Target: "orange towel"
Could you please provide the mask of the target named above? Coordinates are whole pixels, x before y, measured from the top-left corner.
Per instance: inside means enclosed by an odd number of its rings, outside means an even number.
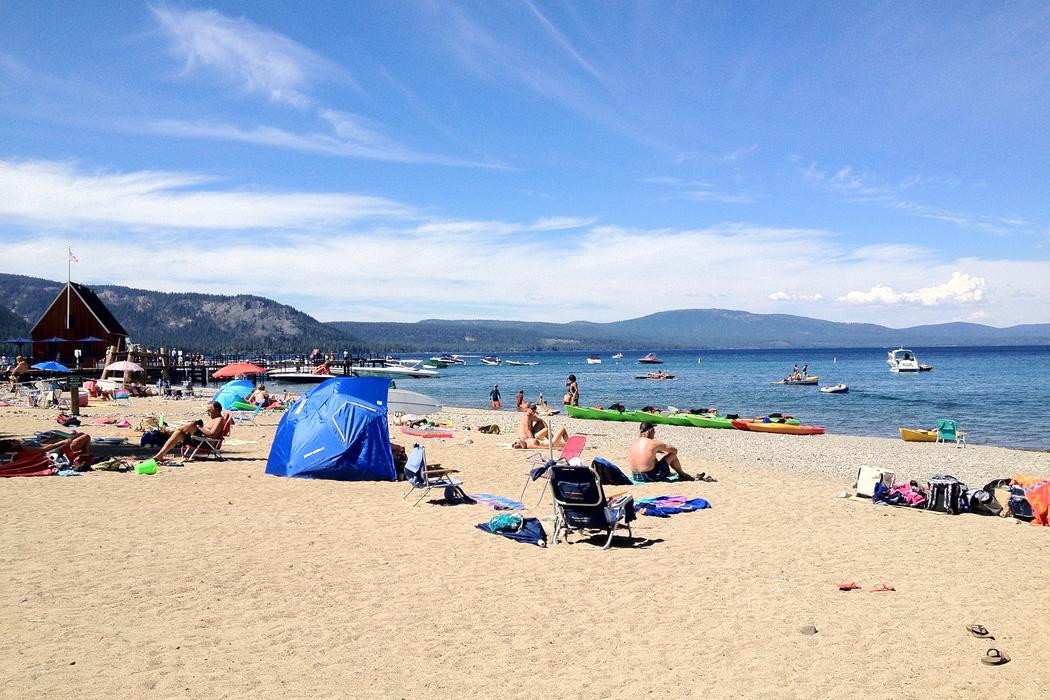
[[[1012,483],[1021,486],[1024,490],[1025,496],[1032,508],[1034,517],[1031,524],[1046,526],[1050,525],[1050,479],[1028,475],[1015,474],[1012,479]]]

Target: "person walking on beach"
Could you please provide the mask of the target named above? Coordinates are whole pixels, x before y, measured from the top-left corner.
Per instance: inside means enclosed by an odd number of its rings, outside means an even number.
[[[644,422],[639,425],[639,437],[634,440],[629,449],[628,462],[634,480],[642,482],[657,482],[669,480],[671,470],[678,474],[680,480],[691,481],[696,480],[684,471],[679,460],[677,448],[655,439],[655,428],[653,424]]]
[[[567,379],[566,382],[567,391],[563,401],[564,405],[579,406],[579,390],[576,377],[574,374],[570,374]]]
[[[501,398],[500,393],[498,388],[498,384],[494,384],[491,392],[490,390],[489,397],[491,401],[492,408],[497,410],[501,408]]]

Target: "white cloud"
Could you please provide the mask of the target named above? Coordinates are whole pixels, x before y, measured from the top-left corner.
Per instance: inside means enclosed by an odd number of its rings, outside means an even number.
[[[949,304],[965,304],[979,302],[984,298],[985,279],[978,277],[972,277],[967,274],[955,271],[947,282],[937,286],[921,288],[911,292],[896,292],[889,286],[878,284],[866,292],[852,291],[839,299],[849,304],[865,305],[874,304],[894,305],[899,304],[914,304],[926,306],[933,306]]]
[[[200,189],[210,178],[194,174],[148,171],[115,174],[78,172],[71,164],[50,162],[17,162],[0,160],[0,221],[4,218],[56,225],[90,223],[137,227],[161,227],[175,229],[297,229],[344,223],[367,218],[407,218],[415,216],[409,207],[387,199],[365,195],[300,192],[293,193]]]
[[[799,301],[821,301],[825,297],[820,293],[816,293],[808,295],[804,294],[791,293],[783,291],[777,291],[768,295],[768,299],[776,302]]]
[[[210,69],[248,93],[262,93],[271,101],[299,107],[309,107],[313,101],[306,92],[315,80],[326,75],[334,75],[340,72],[334,65],[286,36],[258,26],[245,18],[230,18],[214,10],[184,10],[161,6],[151,6],[154,17],[171,42],[171,49],[175,56],[184,62],[186,71],[192,72],[200,68]]]
[[[722,156],[717,161],[724,164],[734,163],[747,158],[756,152],[759,148],[757,143],[734,150]]]

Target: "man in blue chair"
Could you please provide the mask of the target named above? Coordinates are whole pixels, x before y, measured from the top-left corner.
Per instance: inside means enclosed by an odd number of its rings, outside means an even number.
[[[672,469],[682,481],[691,481],[695,479],[683,470],[679,460],[677,448],[655,439],[655,425],[643,421],[639,426],[639,437],[634,440],[629,449],[628,462],[634,480],[640,482],[659,482],[669,480]]]

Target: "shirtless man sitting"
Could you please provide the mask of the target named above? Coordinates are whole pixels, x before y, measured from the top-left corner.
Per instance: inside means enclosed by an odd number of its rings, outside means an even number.
[[[567,431],[562,427],[555,435],[552,442],[548,443],[549,429],[546,423],[536,415],[536,404],[530,402],[526,407],[525,412],[519,424],[516,439],[512,446],[519,449],[534,448],[551,446],[558,448],[562,447],[568,438]]]
[[[162,460],[171,450],[187,441],[190,437],[198,435],[214,439],[221,437],[226,417],[223,413],[221,404],[214,401],[209,404],[207,411],[208,419],[189,423],[179,428],[170,431],[168,439],[157,454],[152,458],[158,461]]]
[[[634,440],[629,449],[628,462],[634,479],[641,482],[654,482],[667,481],[672,470],[678,474],[680,480],[691,481],[695,479],[683,470],[679,461],[677,448],[655,439],[655,426],[644,421],[639,426],[639,437]]]

